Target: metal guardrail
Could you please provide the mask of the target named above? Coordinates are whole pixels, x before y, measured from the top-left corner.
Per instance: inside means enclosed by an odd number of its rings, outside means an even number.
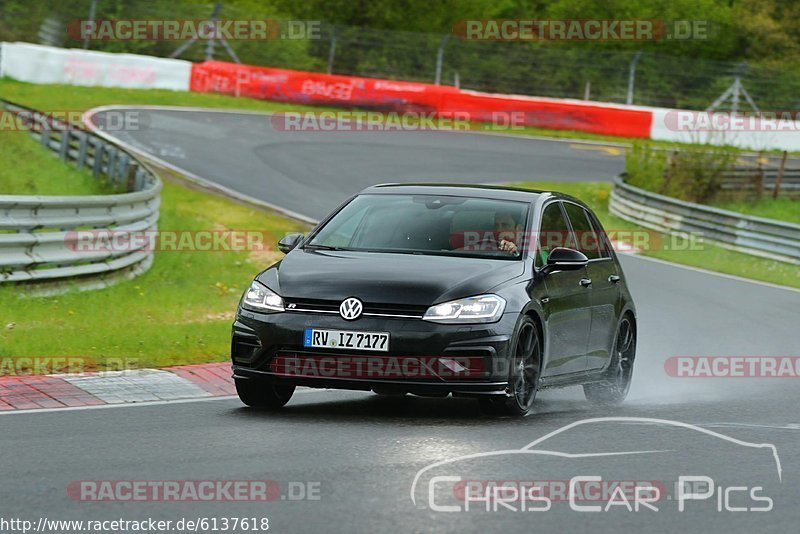
[[[106,286],[120,278],[131,278],[147,270],[153,262],[153,252],[147,246],[147,240],[132,237],[157,230],[162,183],[158,176],[127,151],[91,132],[73,125],[69,126],[34,110],[0,99],[0,104],[7,112],[24,115],[47,124],[46,128],[31,133],[44,147],[55,152],[64,162],[74,162],[77,168],[89,168],[96,177],[105,176],[111,184],[128,192],[117,194],[82,196],[30,196],[0,195],[0,282],[37,282],[65,281],[85,289]],[[88,251],[78,242],[80,230],[112,231],[114,237],[129,246]]]
[[[737,155],[736,164],[722,170],[719,176],[721,191],[728,193],[744,192],[771,193],[775,195],[795,196],[800,195],[800,160],[796,157],[788,157],[788,154],[769,154],[750,152],[742,152]],[[664,171],[665,179],[669,176],[671,169],[671,158],[680,153],[680,149],[652,146],[648,149],[653,152],[669,153],[667,167]],[[698,148],[691,151],[696,152]]]
[[[800,225],[753,216],[749,216],[734,212],[688,202],[650,192],[625,183],[624,174],[614,179],[614,187],[610,196],[609,209],[616,216],[644,227],[667,234],[688,233],[699,233],[703,238],[717,243],[724,247],[754,255],[794,263],[800,263]]]
[[[785,168],[782,174],[778,168],[767,167],[763,168],[757,168],[737,166],[723,171],[720,184],[723,191],[742,191],[755,190],[760,186],[764,192],[774,191],[777,181],[780,176],[780,193],[792,196],[800,194],[800,168]]]

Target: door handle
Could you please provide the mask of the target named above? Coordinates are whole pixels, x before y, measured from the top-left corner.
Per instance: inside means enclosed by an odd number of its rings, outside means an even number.
[[[590,286],[592,284],[592,280],[589,278],[582,278],[579,283],[581,286],[586,287]]]
[[[620,276],[612,274],[608,277],[608,281],[612,283],[617,283],[621,280]]]

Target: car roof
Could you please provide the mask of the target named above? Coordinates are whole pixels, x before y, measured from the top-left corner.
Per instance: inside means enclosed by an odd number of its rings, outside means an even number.
[[[372,186],[363,190],[358,194],[429,194],[468,197],[476,197],[497,200],[510,200],[532,202],[554,198],[573,201],[581,205],[585,206],[584,202],[568,195],[553,191],[536,190],[497,185],[438,183],[387,183]]]

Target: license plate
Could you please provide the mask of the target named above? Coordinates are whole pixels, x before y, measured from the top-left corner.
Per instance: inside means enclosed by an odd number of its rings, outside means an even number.
[[[304,339],[303,343],[304,347],[319,348],[338,348],[354,350],[364,350],[386,352],[389,350],[389,332],[383,332],[345,331],[337,330],[306,329],[304,332]]]

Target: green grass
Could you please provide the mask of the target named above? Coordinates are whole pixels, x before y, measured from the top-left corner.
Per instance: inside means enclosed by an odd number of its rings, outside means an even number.
[[[734,251],[706,242],[699,242],[697,247],[690,247],[684,242],[677,242],[678,247],[672,246],[673,240],[665,235],[647,231],[651,234],[650,242],[652,246],[643,250],[637,254],[680,264],[791,287],[800,288],[800,268],[796,265],[769,260]],[[514,185],[531,189],[554,190],[577,197],[586,203],[599,217],[605,229],[613,239],[615,233],[629,243],[630,232],[641,231],[641,227],[613,215],[608,211],[608,201],[612,184],[599,182],[579,182],[575,183],[555,182],[522,182]]]
[[[761,201],[737,201],[715,202],[713,206],[749,215],[761,217],[800,224],[800,197],[793,198],[781,196],[774,200],[767,192]]]
[[[115,192],[104,179],[96,180],[88,171],[75,169],[74,165],[66,165],[60,161],[55,153],[46,151],[26,132],[20,131],[0,130],[0,190],[0,194],[31,195],[78,195],[105,194]]]
[[[269,212],[253,209],[231,201],[170,183],[165,183],[159,229],[182,231],[227,229],[264,232],[264,241],[273,251],[255,253],[232,251],[157,251],[152,269],[139,277],[99,291],[73,292],[51,297],[29,297],[13,286],[0,286],[0,362],[7,366],[8,362],[22,358],[79,357],[96,363],[99,369],[118,365],[119,360],[131,367],[152,367],[225,360],[229,357],[230,326],[238,299],[255,274],[283,255],[274,252],[276,240],[289,231],[307,231],[305,226]]]

